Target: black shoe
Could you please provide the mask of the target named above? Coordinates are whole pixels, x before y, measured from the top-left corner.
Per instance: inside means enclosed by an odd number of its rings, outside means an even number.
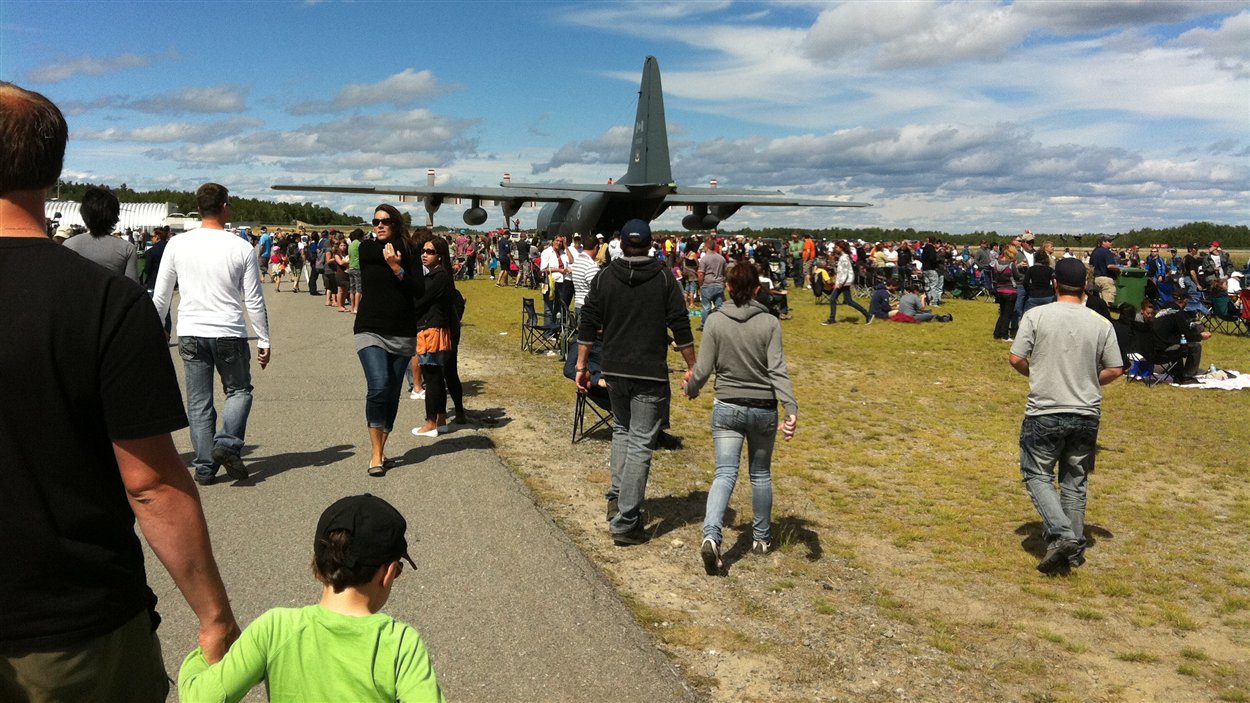
[[[702,543],[700,553],[706,574],[715,576],[720,574],[723,564],[720,552],[720,546],[712,538],[705,538]]]
[[[644,544],[649,540],[645,526],[640,521],[634,528],[624,533],[612,533],[614,544],[617,546],[630,546]]]
[[[617,498],[608,498],[607,505],[606,518],[608,522],[611,522],[614,517],[619,513],[618,502]]]
[[[205,475],[195,474],[194,479],[196,483],[202,486],[209,486],[214,484],[217,479],[216,475]]]
[[[1044,574],[1053,574],[1062,567],[1069,565],[1069,559],[1080,552],[1079,544],[1073,540],[1065,540],[1061,539],[1052,543],[1048,548],[1045,556],[1037,565],[1037,570]]]
[[[681,438],[662,431],[657,438],[656,445],[658,449],[667,450],[678,450],[682,448],[683,444]]]
[[[249,475],[239,454],[224,447],[216,447],[212,452],[212,460],[220,465],[233,480],[242,481],[248,479]]]
[[[763,555],[772,550],[772,542],[766,541],[754,540],[751,550],[752,554],[759,555]]]
[[[821,323],[822,326],[827,326],[836,324],[836,320],[829,319]]]

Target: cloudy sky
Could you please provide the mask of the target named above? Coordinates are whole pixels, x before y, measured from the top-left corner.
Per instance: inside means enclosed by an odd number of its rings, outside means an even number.
[[[508,171],[515,181],[605,182],[623,173],[643,57],[656,55],[662,70],[675,179],[682,184],[771,189],[873,202],[874,208],[857,210],[747,209],[726,226],[895,226],[952,231],[1112,232],[1200,221],[1250,223],[1250,6],[1244,1],[927,2],[421,2],[72,2],[0,0],[0,78],[45,93],[64,109],[72,127],[66,179],[190,190],[212,179],[245,196],[313,201],[365,215],[377,204],[369,197],[277,193],[271,183],[422,184],[428,167],[446,184],[493,185]],[[537,209],[524,209],[521,225],[532,228]],[[676,228],[683,212],[666,215],[659,224]],[[439,221],[459,223],[458,214],[445,207]]]

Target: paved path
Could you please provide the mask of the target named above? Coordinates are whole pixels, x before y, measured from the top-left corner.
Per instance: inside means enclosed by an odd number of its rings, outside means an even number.
[[[269,607],[311,604],[319,597],[320,587],[310,573],[313,534],[318,514],[336,498],[369,491],[394,503],[409,521],[411,550],[418,571],[404,570],[385,612],[416,626],[428,642],[442,686],[449,699],[461,701],[672,701],[689,699],[678,673],[633,619],[593,565],[535,505],[527,491],[494,454],[488,430],[463,429],[435,440],[412,437],[407,430],[423,416],[423,403],[404,398],[389,453],[403,462],[383,480],[367,477],[368,450],[363,417],[364,382],[351,342],[352,315],[337,313],[306,294],[275,293],[265,287],[273,328],[274,360],[264,372],[253,366],[254,399],[245,454],[253,479],[245,483],[222,482],[201,490],[218,560],[239,622],[244,626]],[[175,676],[182,659],[195,644],[196,622],[166,573],[149,553],[149,579],[160,598],[161,634],[167,668]],[[180,450],[189,457],[189,433],[175,435]],[[261,686],[248,700],[264,700]]]

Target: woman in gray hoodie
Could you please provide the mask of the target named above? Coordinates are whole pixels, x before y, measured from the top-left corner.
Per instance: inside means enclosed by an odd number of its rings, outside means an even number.
[[[715,477],[708,495],[700,552],[707,574],[718,575],[723,567],[720,549],[724,513],[735,485],[744,441],[748,450],[748,471],[752,487],[753,531],[752,553],[764,554],[772,547],[771,526],[772,493],[771,457],[778,428],[786,440],[792,439],[797,427],[797,404],[783,353],[780,324],[763,305],[754,300],[760,286],[757,270],[748,261],[735,265],[726,276],[729,300],[705,321],[705,333],[692,376],[684,391],[693,400],[714,371],[716,375],[714,401],[711,421],[716,463]],[[783,405],[787,419],[778,424],[777,402]]]

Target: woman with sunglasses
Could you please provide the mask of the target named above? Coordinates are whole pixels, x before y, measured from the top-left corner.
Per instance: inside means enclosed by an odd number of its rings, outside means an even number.
[[[420,251],[422,263],[426,270],[423,294],[415,302],[417,329],[416,351],[425,388],[426,422],[412,431],[415,436],[436,437],[446,425],[447,380],[446,374],[453,357],[453,328],[456,323],[452,301],[454,293],[450,270],[452,261],[447,241],[441,237],[433,236],[423,241]]]
[[[393,205],[381,204],[376,208],[373,221],[376,239],[362,241],[359,248],[362,294],[354,325],[355,345],[367,382],[365,411],[371,446],[371,455],[368,470],[370,476],[383,476],[394,463],[385,457],[385,446],[396,417],[405,369],[416,350],[417,329],[414,301],[424,293],[424,277],[419,263],[411,251],[405,236],[405,226],[400,212]]]

